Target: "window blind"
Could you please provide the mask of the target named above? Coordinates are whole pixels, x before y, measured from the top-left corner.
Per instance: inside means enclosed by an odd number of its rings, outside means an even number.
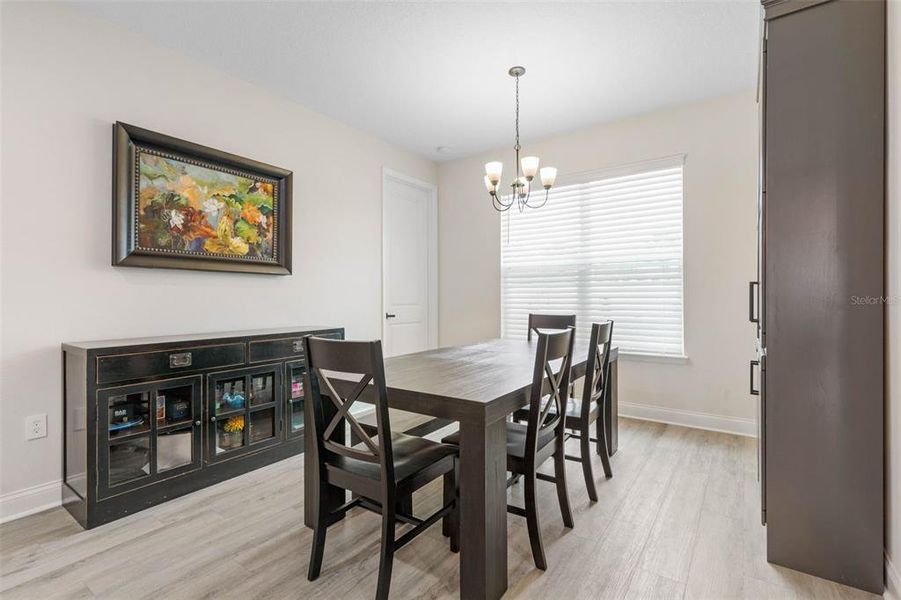
[[[551,313],[576,314],[578,336],[588,338],[591,323],[610,319],[614,321],[614,339],[621,352],[651,355],[682,356],[684,352],[683,333],[683,160],[681,156],[563,181],[551,189],[547,203],[541,209],[509,210],[501,218],[501,265],[502,335],[511,338],[526,338],[528,313]]]

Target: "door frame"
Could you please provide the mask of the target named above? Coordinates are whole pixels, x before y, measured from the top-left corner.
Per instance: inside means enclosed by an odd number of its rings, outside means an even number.
[[[385,225],[385,199],[387,183],[392,180],[419,188],[429,193],[428,209],[428,348],[433,349],[438,347],[438,236],[437,185],[423,181],[383,166],[382,173],[382,222],[381,233],[382,241],[381,272],[382,298],[380,315],[382,336],[384,340],[387,322],[385,316],[387,303],[385,279],[386,271],[385,265],[387,253],[386,248]]]

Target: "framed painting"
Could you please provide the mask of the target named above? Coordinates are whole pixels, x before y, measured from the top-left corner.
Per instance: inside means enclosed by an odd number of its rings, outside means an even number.
[[[287,170],[126,124],[117,122],[114,127],[113,172],[113,265],[262,273],[287,275],[291,273],[291,222],[292,172]]]

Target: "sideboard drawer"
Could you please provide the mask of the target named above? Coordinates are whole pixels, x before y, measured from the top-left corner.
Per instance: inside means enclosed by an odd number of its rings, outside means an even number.
[[[255,363],[273,360],[289,358],[303,358],[303,336],[297,337],[253,341],[249,342],[249,348],[250,362]]]
[[[249,341],[249,363],[258,363],[272,360],[291,359],[303,359],[303,335],[292,337]],[[343,339],[343,331],[329,330],[331,331],[311,332],[312,336],[336,339]]]
[[[97,358],[97,383],[101,384],[132,380],[147,377],[233,366],[239,366],[245,364],[245,343],[236,343],[185,348],[168,351],[161,351],[116,355],[101,356]]]

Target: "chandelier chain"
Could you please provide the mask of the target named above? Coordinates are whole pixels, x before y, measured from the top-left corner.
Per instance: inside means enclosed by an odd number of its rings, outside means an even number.
[[[521,148],[520,143],[519,118],[520,111],[519,92],[519,76],[515,76],[515,81],[515,145],[514,149],[518,152]]]

